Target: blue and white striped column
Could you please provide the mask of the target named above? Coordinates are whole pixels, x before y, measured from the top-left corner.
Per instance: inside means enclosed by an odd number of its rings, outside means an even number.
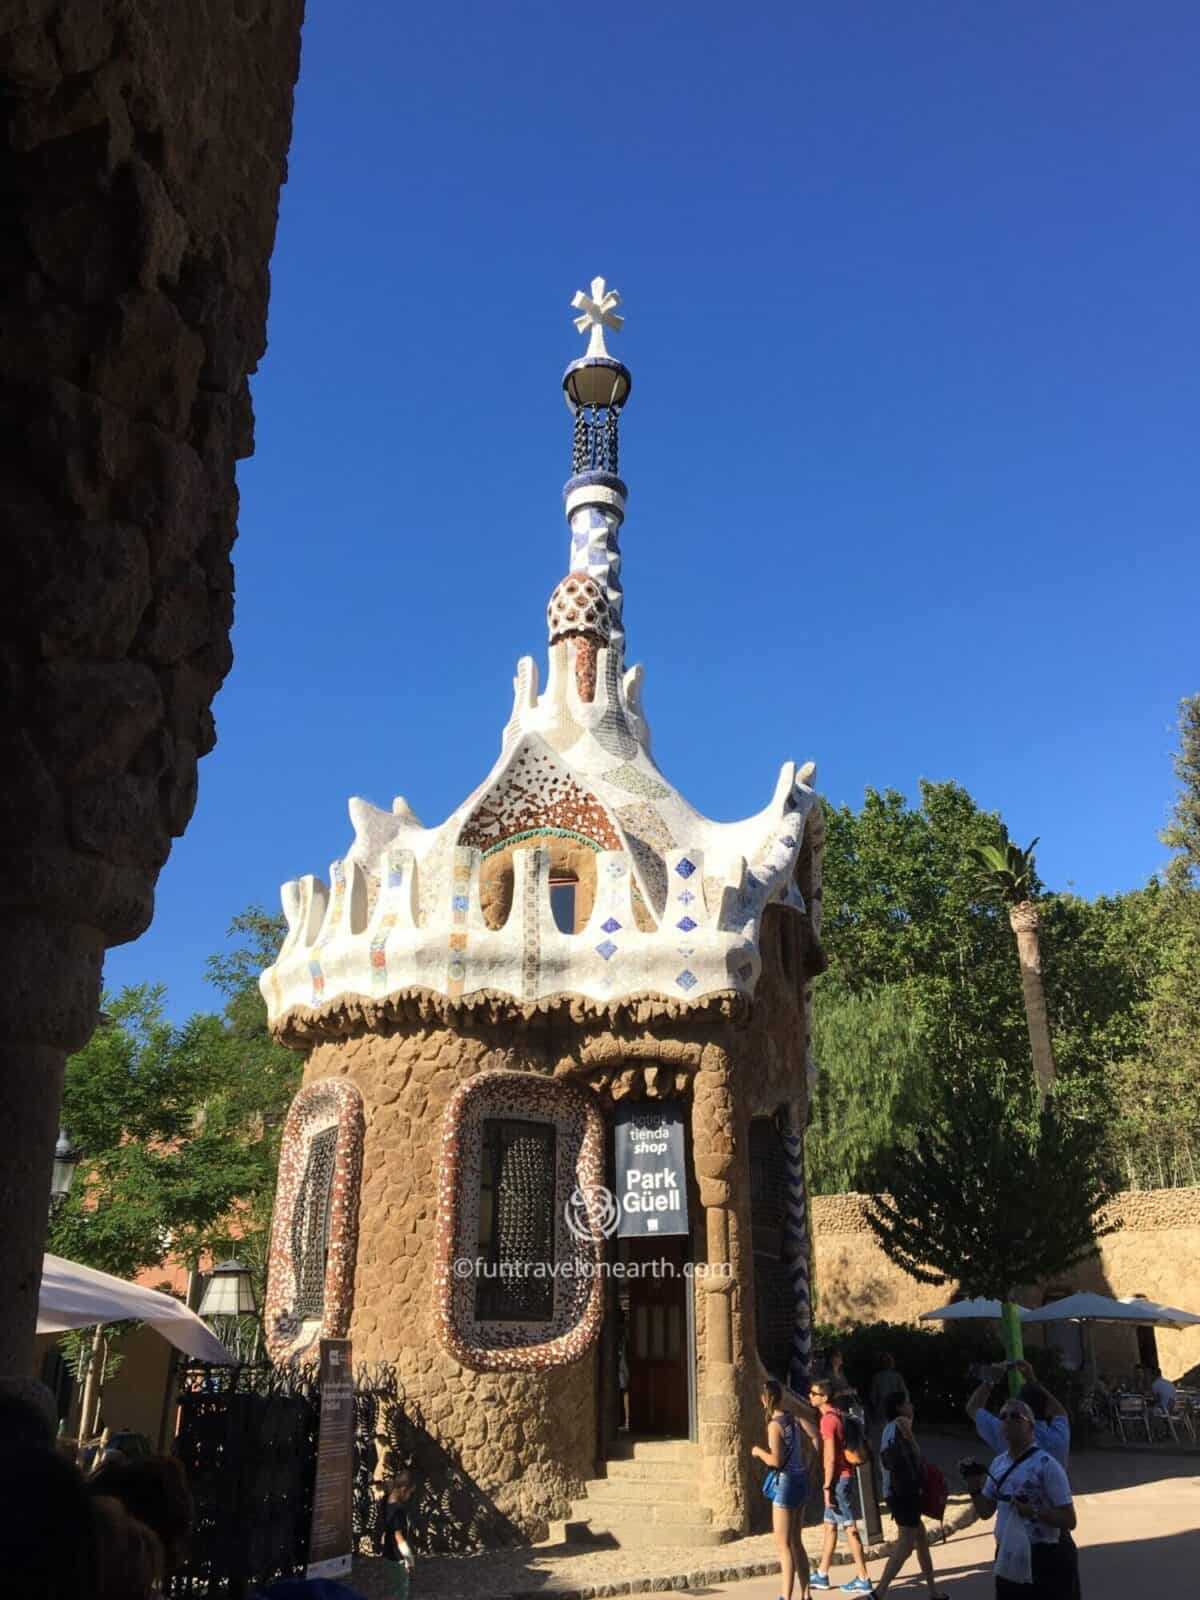
[[[782,1134],[787,1171],[787,1203],[782,1249],[783,1259],[789,1264],[795,1312],[789,1370],[789,1386],[798,1391],[807,1380],[812,1358],[812,1328],[810,1266],[810,1246],[804,1166],[804,1140],[797,1107],[791,1109],[791,1125]]]

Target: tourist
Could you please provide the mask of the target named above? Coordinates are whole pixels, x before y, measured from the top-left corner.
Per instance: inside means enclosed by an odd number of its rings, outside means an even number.
[[[869,1401],[872,1417],[879,1423],[886,1423],[893,1414],[889,1412],[887,1403],[890,1396],[897,1395],[908,1399],[907,1386],[903,1377],[897,1369],[893,1355],[887,1352],[880,1354],[878,1368],[870,1381]]]
[[[800,1600],[807,1600],[810,1592],[810,1565],[802,1541],[802,1532],[808,1485],[802,1454],[802,1429],[816,1442],[818,1430],[805,1416],[796,1417],[781,1409],[782,1385],[772,1378],[763,1383],[760,1398],[767,1422],[767,1447],[753,1446],[751,1454],[769,1468],[762,1490],[772,1504],[772,1527],[780,1556],[781,1578],[781,1600],[791,1600],[796,1577],[800,1578]]]
[[[831,1589],[829,1570],[840,1530],[845,1532],[856,1571],[856,1577],[842,1587],[843,1592],[868,1595],[873,1591],[866,1569],[864,1548],[856,1523],[856,1493],[851,1466],[846,1456],[844,1423],[839,1408],[842,1392],[834,1387],[834,1378],[814,1380],[808,1396],[820,1415],[820,1435],[822,1447],[822,1479],[824,1503],[824,1525],[822,1551],[818,1571],[811,1576],[811,1587],[815,1590]]]
[[[985,1469],[979,1462],[963,1462],[960,1467],[977,1514],[984,1520],[997,1519],[995,1532],[998,1555],[1005,1548],[1009,1519],[1015,1515],[1023,1520],[1030,1547],[1031,1576],[1019,1581],[997,1574],[995,1581],[996,1600],[1077,1600],[1079,1590],[1077,1550],[1069,1535],[1077,1521],[1066,1472],[1053,1456],[1036,1444],[1034,1415],[1029,1405],[1018,1399],[1009,1399],[1002,1408],[999,1419],[1004,1432],[1006,1447]]]
[[[55,1449],[57,1414],[53,1392],[38,1380],[26,1377],[11,1376],[0,1378],[0,1446],[12,1450],[39,1449]]]
[[[161,1455],[111,1463],[98,1469],[87,1483],[93,1495],[110,1497],[118,1501],[130,1516],[152,1530],[162,1545],[166,1574],[174,1573],[183,1563],[192,1530],[194,1505],[182,1463],[175,1457]]]
[[[1176,1387],[1164,1377],[1158,1367],[1151,1368],[1150,1394],[1158,1409],[1164,1414],[1169,1415],[1176,1401]]]
[[[49,1446],[0,1449],[0,1582],[9,1587],[14,1600],[99,1600],[100,1562],[95,1509],[79,1470]]]
[[[158,1536],[144,1523],[129,1515],[120,1501],[110,1496],[92,1494],[97,1526],[100,1576],[99,1600],[160,1600],[165,1570],[163,1548]]]
[[[895,1546],[875,1590],[876,1597],[881,1600],[905,1562],[915,1549],[919,1567],[932,1600],[947,1600],[936,1588],[931,1553],[921,1513],[923,1463],[920,1449],[913,1432],[914,1408],[907,1394],[892,1391],[886,1398],[886,1423],[881,1440],[880,1455],[883,1494],[897,1529]]]
[[[391,1479],[386,1488],[381,1517],[382,1536],[381,1553],[385,1561],[392,1563],[393,1593],[407,1595],[409,1579],[415,1567],[415,1557],[412,1545],[415,1530],[417,1478],[414,1468],[404,1467]]]
[[[1065,1470],[1069,1469],[1071,1432],[1069,1416],[1064,1406],[1042,1385],[1037,1382],[1031,1365],[1025,1360],[1015,1364],[1025,1380],[1018,1397],[1030,1407],[1035,1420],[1035,1439],[1039,1448],[1048,1452]],[[1005,1433],[1000,1419],[987,1409],[987,1402],[1000,1377],[985,1377],[966,1402],[966,1412],[974,1423],[978,1435],[994,1454],[1004,1449]]]

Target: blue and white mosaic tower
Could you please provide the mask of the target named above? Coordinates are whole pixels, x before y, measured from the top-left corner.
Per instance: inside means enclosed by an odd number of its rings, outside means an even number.
[[[618,537],[625,510],[628,489],[618,474],[618,418],[633,386],[630,371],[607,352],[604,330],[619,331],[625,319],[615,313],[621,297],[599,277],[592,280],[589,293],[578,291],[571,303],[581,314],[574,320],[579,333],[590,332],[587,354],[569,365],[563,377],[564,396],[575,421],[572,475],[564,488],[565,511],[571,531],[570,572],[588,575],[601,587],[609,604],[613,624],[609,648],[622,662],[624,658],[623,600]]]

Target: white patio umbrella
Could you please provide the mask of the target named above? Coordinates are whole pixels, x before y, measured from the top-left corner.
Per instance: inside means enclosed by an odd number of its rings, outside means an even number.
[[[194,1357],[211,1363],[234,1364],[235,1358],[193,1311],[167,1294],[139,1286],[91,1268],[46,1253],[39,1297],[37,1333],[52,1333],[99,1324],[138,1319],[156,1328],[171,1344]]]
[[[1002,1313],[1001,1301],[978,1297],[954,1302],[942,1307],[920,1314],[918,1320],[924,1321],[929,1320],[951,1321],[964,1320],[985,1320],[1000,1321]],[[1020,1321],[1027,1321],[1031,1314],[1023,1307],[1018,1306]]]
[[[1200,1325],[1200,1316],[1144,1299],[1130,1297],[1116,1298],[1092,1292],[1079,1292],[1024,1314],[1023,1321],[1038,1324],[1066,1321],[1125,1323],[1179,1328]]]

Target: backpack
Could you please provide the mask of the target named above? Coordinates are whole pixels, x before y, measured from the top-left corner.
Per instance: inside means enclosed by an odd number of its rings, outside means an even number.
[[[852,1415],[846,1414],[842,1418],[843,1436],[843,1450],[847,1462],[854,1466],[864,1465],[870,1458],[871,1449],[866,1430],[862,1422]]]
[[[931,1462],[925,1460],[921,1477],[920,1496],[920,1513],[940,1523],[944,1520],[944,1515],[949,1496],[947,1481],[940,1469]]]

